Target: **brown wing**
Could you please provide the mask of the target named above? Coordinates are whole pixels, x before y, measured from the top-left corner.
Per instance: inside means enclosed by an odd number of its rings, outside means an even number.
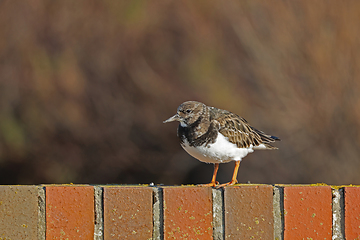
[[[268,135],[261,131],[256,129],[249,125],[245,119],[237,115],[230,112],[224,111],[222,115],[218,114],[217,115],[215,120],[219,122],[219,132],[229,139],[229,141],[235,144],[240,148],[246,148],[251,146],[249,145],[257,146],[261,144],[265,145],[266,149],[278,149],[268,143],[276,142],[274,140],[279,140],[278,138]]]

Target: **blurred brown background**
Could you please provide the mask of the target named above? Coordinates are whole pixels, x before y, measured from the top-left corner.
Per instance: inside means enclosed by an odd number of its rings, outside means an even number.
[[[238,178],[240,182],[269,183],[297,183],[360,184],[360,1],[124,1],[4,1],[0,2],[0,184],[79,183],[115,183],[128,184],[145,183],[166,184],[205,183],[210,181],[213,167],[191,158],[180,146],[176,134],[177,123],[163,125],[162,121],[173,115],[179,104],[187,100],[198,100],[208,105],[229,110],[244,117],[255,127],[281,138],[278,151],[258,151],[246,157],[241,165]],[[234,164],[221,164],[218,180],[224,182],[230,180]]]

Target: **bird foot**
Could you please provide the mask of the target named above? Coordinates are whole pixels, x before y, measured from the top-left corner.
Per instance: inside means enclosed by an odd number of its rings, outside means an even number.
[[[203,187],[215,187],[220,183],[217,181],[215,182],[211,182],[207,184],[201,184],[198,186]]]
[[[230,182],[222,184],[215,186],[216,189],[218,189],[222,187],[229,186],[236,184],[238,182],[235,178],[235,180],[231,180]]]

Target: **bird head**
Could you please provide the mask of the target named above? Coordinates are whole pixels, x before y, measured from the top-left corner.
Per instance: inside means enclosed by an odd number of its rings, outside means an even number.
[[[201,115],[205,110],[206,106],[202,103],[194,101],[188,101],[183,103],[178,107],[177,112],[175,115],[164,121],[164,123],[172,122],[175,121],[179,121],[182,127],[186,127],[191,125],[197,121],[201,116]]]

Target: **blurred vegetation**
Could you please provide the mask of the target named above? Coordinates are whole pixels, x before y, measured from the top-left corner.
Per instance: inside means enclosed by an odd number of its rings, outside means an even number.
[[[161,122],[174,114],[178,105],[187,100],[197,100],[209,105],[229,110],[244,117],[255,127],[281,138],[278,151],[258,151],[246,157],[240,166],[239,182],[272,183],[307,183],[324,182],[330,184],[360,184],[360,1],[154,1],[35,1],[18,1],[2,0],[0,4],[0,184],[77,183],[162,183],[166,184],[203,183],[211,180],[212,166],[194,160],[181,149],[176,134],[177,124],[165,124]],[[230,181],[234,164],[230,163],[220,166],[218,181]]]

